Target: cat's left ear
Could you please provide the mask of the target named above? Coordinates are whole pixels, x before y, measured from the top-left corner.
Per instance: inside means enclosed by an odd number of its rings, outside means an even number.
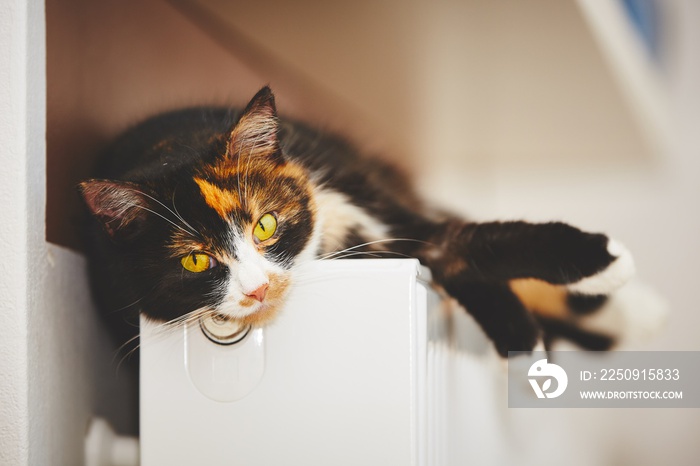
[[[270,88],[266,86],[257,93],[249,103],[232,129],[228,142],[227,157],[234,159],[241,157],[265,157],[279,163],[285,162],[280,149],[278,137],[279,124],[275,105],[274,96]]]

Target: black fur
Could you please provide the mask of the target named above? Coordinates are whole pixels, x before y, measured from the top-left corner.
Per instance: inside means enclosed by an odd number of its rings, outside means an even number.
[[[567,297],[567,304],[572,313],[579,315],[585,315],[593,313],[599,310],[608,300],[608,296],[604,295],[589,295],[570,293]]]

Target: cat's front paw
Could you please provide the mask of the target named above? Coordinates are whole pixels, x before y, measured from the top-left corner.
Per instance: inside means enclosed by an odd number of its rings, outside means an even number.
[[[669,303],[653,289],[637,281],[633,280],[611,295],[595,312],[583,316],[578,320],[580,328],[593,332],[604,334],[613,335],[616,347],[627,347],[641,343],[658,334],[664,327],[667,322],[669,314]]]
[[[619,242],[613,239],[609,239],[607,243],[607,252],[610,258],[606,264],[601,264],[601,268],[596,272],[577,281],[566,285],[568,290],[574,293],[590,295],[606,295],[618,289],[630,279],[635,274],[635,267],[633,257],[627,248]]]
[[[508,352],[525,352],[529,353],[537,349],[544,349],[539,325],[529,316],[519,321],[513,320],[502,326],[498,332],[494,332],[489,335],[492,339],[497,352],[503,357],[508,357]]]

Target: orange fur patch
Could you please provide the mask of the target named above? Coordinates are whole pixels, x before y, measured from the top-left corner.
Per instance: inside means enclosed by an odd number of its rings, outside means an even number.
[[[267,324],[274,320],[278,312],[281,305],[278,304],[266,306],[262,309],[254,313],[241,318],[237,318],[236,321],[240,322],[243,325],[251,325],[255,327],[262,327]]]
[[[545,317],[557,318],[562,319],[568,317],[567,297],[568,293],[566,289],[562,286],[553,285],[540,280],[532,279],[518,279],[510,281],[510,288],[515,293],[526,308]]]
[[[222,218],[226,219],[231,212],[235,209],[240,208],[240,203],[236,194],[218,187],[201,178],[197,177],[194,180],[198,185],[206,203],[218,213]]]

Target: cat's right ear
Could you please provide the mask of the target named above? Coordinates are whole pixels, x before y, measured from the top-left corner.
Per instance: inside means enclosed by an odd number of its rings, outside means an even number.
[[[227,151],[227,157],[234,160],[240,157],[253,157],[264,158],[277,163],[284,163],[280,149],[278,137],[279,123],[276,109],[274,96],[270,88],[266,86],[259,91],[251,100],[242,113],[238,121],[233,127],[229,136]]]
[[[133,183],[94,179],[80,183],[79,190],[91,214],[103,227],[110,237],[116,240],[128,239],[138,234],[149,212],[152,212],[151,197],[143,191],[143,188]]]

